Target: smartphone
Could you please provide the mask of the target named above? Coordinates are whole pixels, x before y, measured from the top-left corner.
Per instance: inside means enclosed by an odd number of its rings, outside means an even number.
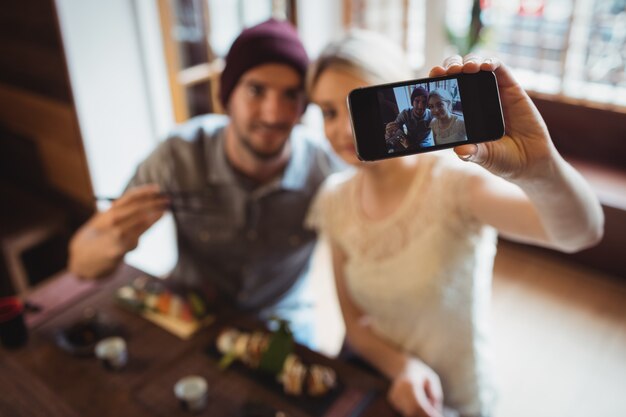
[[[482,71],[472,74],[460,74],[406,81],[362,88],[351,91],[348,97],[348,104],[358,157],[366,162],[394,157],[439,150],[465,144],[497,140],[504,136],[504,124],[496,77],[493,72]]]

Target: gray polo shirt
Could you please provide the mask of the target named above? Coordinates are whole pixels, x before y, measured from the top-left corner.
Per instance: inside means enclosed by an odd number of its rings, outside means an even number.
[[[394,122],[407,127],[407,135],[410,148],[411,147],[418,147],[433,146],[434,144],[432,133],[430,126],[433,117],[429,109],[426,109],[422,118],[417,118],[413,113],[413,107],[401,111]]]
[[[307,136],[305,130],[299,126],[293,129],[290,139],[292,156],[282,176],[266,184],[254,187],[232,168],[226,158],[224,127],[229,121],[226,116],[204,115],[193,119],[182,125],[143,162],[130,182],[129,187],[141,184],[156,183],[165,191],[190,193],[173,200],[173,213],[176,225],[179,257],[171,278],[193,285],[212,283],[221,297],[244,309],[260,308],[274,303],[292,286],[306,267],[315,243],[315,232],[305,228],[303,223],[311,200],[326,176],[340,168],[340,163],[325,146]]]

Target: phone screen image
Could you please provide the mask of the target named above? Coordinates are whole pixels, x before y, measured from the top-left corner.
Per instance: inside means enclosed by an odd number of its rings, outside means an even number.
[[[426,83],[414,84],[378,90],[378,100],[379,110],[385,125],[385,142],[387,153],[391,153],[418,148],[430,147],[441,144],[456,143],[467,141],[467,137],[461,97],[456,78]]]
[[[348,99],[357,151],[362,160],[376,160],[448,148],[467,143],[475,143],[498,139],[504,135],[504,126],[495,76],[492,72],[482,72],[475,74],[462,74],[396,83],[358,89],[351,92]]]

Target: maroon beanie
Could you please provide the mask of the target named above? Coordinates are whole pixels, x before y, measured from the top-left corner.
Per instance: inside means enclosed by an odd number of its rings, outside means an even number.
[[[305,50],[294,27],[288,22],[271,19],[255,26],[245,29],[233,43],[225,59],[225,66],[220,79],[220,98],[222,105],[226,108],[231,94],[243,74],[252,68],[267,63],[283,63],[292,67],[304,78],[309,61]]]
[[[418,86],[412,91],[411,98],[411,105],[413,105],[413,103],[416,97],[421,96],[427,97],[425,98],[428,99],[429,95],[428,91],[424,88],[420,86]]]

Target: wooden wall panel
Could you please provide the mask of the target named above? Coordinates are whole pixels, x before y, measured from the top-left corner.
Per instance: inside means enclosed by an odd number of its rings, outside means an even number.
[[[60,49],[54,49],[34,43],[0,37],[0,69],[0,83],[16,87],[67,103],[71,106],[72,100],[66,77],[66,69],[64,56],[59,53]]]
[[[52,135],[49,137],[40,137],[39,148],[43,161],[43,167],[48,181],[50,185],[87,207],[91,207],[95,204],[90,179],[88,175],[77,175],[77,173],[85,173],[87,169],[83,159],[78,151],[74,148],[69,148],[63,145],[61,141],[55,140],[56,136]]]
[[[54,0],[21,0],[3,2],[0,14],[0,98],[0,132],[7,132],[13,137],[22,137],[36,144],[36,156],[44,172],[47,188],[89,211],[93,209],[93,194],[70,83],[58,22]],[[24,165],[24,171],[33,168]]]
[[[3,1],[0,16],[0,37],[4,39],[12,39],[30,42],[36,44],[49,47],[55,50],[60,50],[62,44],[59,35],[54,1],[50,0],[22,0],[18,1]]]
[[[68,146],[81,146],[81,140],[72,126],[76,123],[73,107],[67,104],[0,83],[0,103],[6,103],[0,107],[0,123],[8,129],[16,133],[36,139],[40,136],[53,134],[57,136],[57,140],[63,141]]]
[[[531,97],[545,120],[553,140],[556,146],[562,154],[578,159],[603,165],[607,165],[626,172],[626,140],[626,114],[615,110],[594,108],[537,97]]]
[[[11,103],[11,106],[0,106],[0,124],[7,130],[35,141],[37,145],[45,175],[51,186],[87,207],[93,204],[92,191],[88,173],[83,147],[75,115],[73,106],[64,103],[0,84],[0,103]]]
[[[22,0],[16,1],[3,2],[0,14],[0,50],[4,52],[0,53],[0,82],[59,99],[68,103],[72,102],[65,65],[65,59],[58,27],[55,8],[53,0]]]

